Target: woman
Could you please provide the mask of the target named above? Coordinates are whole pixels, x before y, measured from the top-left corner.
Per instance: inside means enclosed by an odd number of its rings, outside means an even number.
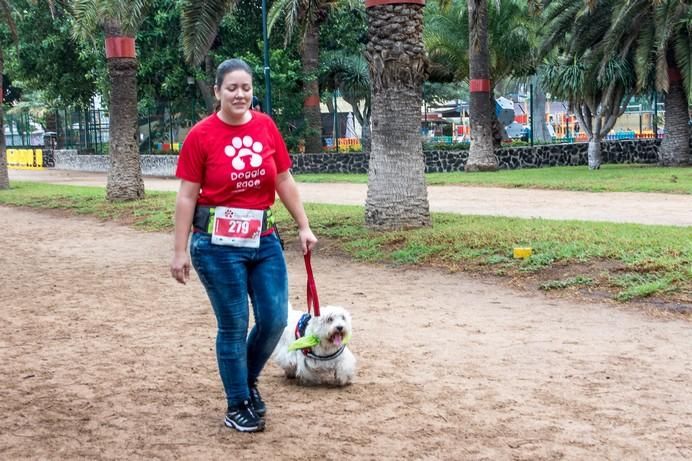
[[[291,161],[280,133],[269,116],[249,109],[253,95],[252,73],[250,67],[241,59],[229,59],[220,64],[217,70],[214,92],[220,104],[219,111],[197,123],[187,136],[181,150],[176,173],[181,180],[175,212],[174,255],[171,264],[171,275],[183,285],[189,280],[191,261],[209,296],[217,321],[216,351],[219,370],[228,403],[225,424],[242,432],[263,431],[265,407],[257,387],[257,379],[286,326],[288,297],[287,270],[279,238],[274,230],[270,208],[277,194],[298,225],[300,242],[304,253],[313,248],[317,240],[310,228],[296,185],[289,171]],[[249,313],[248,296],[252,303],[255,324],[248,336]],[[190,258],[187,251],[188,237],[190,242]]]

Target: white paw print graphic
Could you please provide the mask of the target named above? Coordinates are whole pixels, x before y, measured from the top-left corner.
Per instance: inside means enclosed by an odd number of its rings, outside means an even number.
[[[250,136],[244,136],[243,138],[235,137],[231,140],[231,145],[225,147],[225,155],[232,158],[232,166],[237,170],[241,170],[245,168],[245,162],[243,159],[246,157],[250,157],[250,165],[253,167],[259,167],[262,163],[262,158],[260,154],[262,152],[263,146],[261,142],[252,140],[254,139]]]

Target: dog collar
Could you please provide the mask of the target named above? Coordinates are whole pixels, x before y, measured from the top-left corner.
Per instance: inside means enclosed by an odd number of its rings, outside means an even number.
[[[319,356],[313,353],[311,349],[307,351],[306,356],[313,359],[322,361],[326,361],[334,359],[341,355],[345,349],[345,345],[342,345],[337,351],[332,354],[325,356]]]

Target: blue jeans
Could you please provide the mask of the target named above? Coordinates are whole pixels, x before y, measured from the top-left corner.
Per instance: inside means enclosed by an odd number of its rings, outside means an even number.
[[[216,316],[218,328],[216,342],[216,352],[219,370],[229,406],[234,406],[249,398],[249,386],[255,383],[281,336],[287,321],[288,287],[286,263],[279,239],[275,233],[261,237],[260,247],[255,249],[211,244],[211,234],[193,232],[190,242],[191,261],[206,290]],[[255,324],[248,336],[249,314],[248,295],[252,304]]]

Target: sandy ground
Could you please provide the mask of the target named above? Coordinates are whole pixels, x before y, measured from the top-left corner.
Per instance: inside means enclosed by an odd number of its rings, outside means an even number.
[[[653,193],[591,193],[564,191],[528,189],[458,186],[428,186],[428,192],[431,211],[481,215],[506,216],[528,218],[563,219],[685,226],[692,226],[692,197],[688,195]],[[367,186],[362,184],[316,184],[298,183],[304,202],[361,205],[365,203]],[[106,186],[106,174],[59,170],[10,170],[10,180],[44,181],[59,184]],[[177,191],[180,182],[173,178],[159,178],[145,177],[145,186],[147,190]]]
[[[215,321],[202,287],[195,276],[187,286],[178,285],[168,275],[171,235],[144,233],[114,224],[1,207],[0,262],[3,268],[0,277],[0,459],[105,459],[358,460],[692,460],[692,399],[688,388],[692,378],[692,331],[689,320],[649,315],[639,310],[607,304],[586,304],[511,290],[467,275],[365,265],[314,255],[313,262],[321,302],[348,306],[354,317],[352,348],[360,363],[356,382],[346,389],[304,389],[287,382],[273,363],[266,368],[260,385],[268,405],[267,430],[260,434],[239,434],[222,426],[224,400],[214,356]],[[294,244],[287,251],[293,305],[305,306],[305,271]]]

